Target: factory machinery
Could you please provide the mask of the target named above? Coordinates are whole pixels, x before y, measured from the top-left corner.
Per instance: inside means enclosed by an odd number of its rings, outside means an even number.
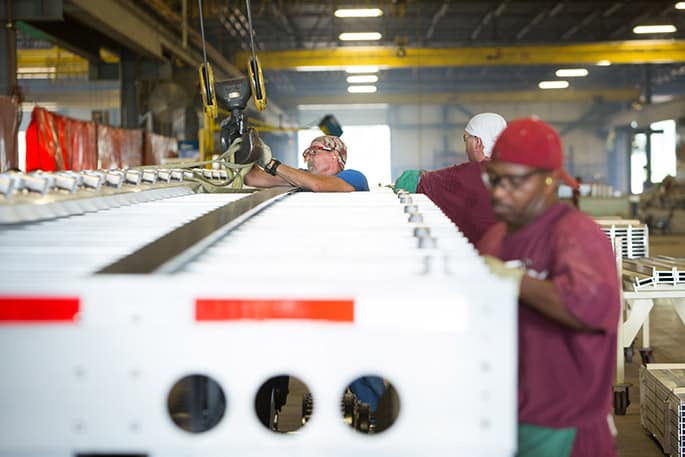
[[[491,275],[473,247],[430,200],[421,195],[395,194],[389,189],[350,193],[309,193],[293,189],[243,190],[221,188],[227,176],[216,170],[138,169],[72,173],[0,174],[0,421],[0,456],[46,457],[125,456],[328,455],[418,456],[423,455],[512,456],[516,448],[516,290],[513,282]],[[355,381],[381,387],[376,405],[358,395]]]

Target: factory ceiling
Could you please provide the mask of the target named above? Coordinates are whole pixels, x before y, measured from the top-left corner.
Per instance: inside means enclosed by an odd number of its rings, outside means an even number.
[[[515,93],[524,98],[537,91],[539,81],[565,79],[571,85],[560,98],[571,99],[570,92],[584,98],[590,90],[603,99],[634,98],[636,92],[645,93],[645,81],[650,80],[649,96],[670,97],[685,91],[685,25],[685,11],[676,10],[674,1],[498,1],[400,0],[312,1],[308,0],[276,1],[253,0],[251,4],[256,48],[265,68],[268,94],[285,105],[296,103],[298,99],[321,103],[346,101],[352,103],[370,99],[380,102],[409,102],[423,97],[427,100],[474,100],[479,93],[493,101],[506,101]],[[205,29],[208,41],[238,67],[245,67],[249,45],[246,7],[243,0],[205,0]],[[380,68],[375,94],[348,94],[347,74],[343,71],[347,65],[374,65]],[[146,8],[162,20],[180,26],[182,0],[147,0]],[[378,8],[382,15],[368,18],[339,18],[334,12],[341,8]],[[638,35],[633,32],[634,25],[672,24],[676,33]],[[376,32],[382,36],[378,41],[340,41],[340,33]],[[579,78],[561,78],[554,76],[557,69],[579,66],[588,70],[588,76]],[[191,26],[199,30],[198,16],[191,13]],[[189,7],[196,12],[196,2],[189,0]],[[597,66],[608,61],[612,66]],[[540,98],[555,98],[547,93]]]
[[[451,103],[482,101],[551,100],[597,100],[633,102],[639,95],[656,100],[685,94],[685,10],[676,9],[676,1],[515,1],[354,0],[346,1],[280,0],[251,0],[255,45],[264,67],[269,99],[287,109],[302,103],[416,102]],[[121,11],[155,20],[150,29],[160,28],[179,41],[172,46],[167,39],[157,53],[154,46],[142,51],[156,58],[179,60],[192,67],[199,54],[199,10],[196,0],[106,0],[97,4],[116,4]],[[219,67],[222,78],[245,70],[249,39],[245,0],[204,0],[205,35],[210,48],[209,57]],[[346,66],[371,65],[379,67],[374,94],[350,94]],[[89,0],[65,0],[65,21],[85,24],[96,12],[86,12]],[[339,8],[377,8],[381,13],[379,17],[343,18],[334,15]],[[635,25],[674,25],[675,33],[634,34]],[[341,33],[377,32],[381,38],[375,41],[341,41]],[[102,33],[102,44],[110,48],[112,40],[133,47],[133,27],[129,36]],[[540,91],[538,83],[548,80],[567,80],[569,88],[549,91]],[[582,68],[588,71],[585,77],[559,77],[554,73],[560,68]],[[96,26],[83,53],[90,55],[100,33]],[[187,20],[185,47],[181,45],[184,13]],[[110,16],[111,23],[122,19]]]

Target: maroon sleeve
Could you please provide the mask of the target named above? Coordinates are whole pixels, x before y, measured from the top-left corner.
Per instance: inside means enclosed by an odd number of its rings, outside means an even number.
[[[419,177],[419,181],[418,183],[416,192],[420,194],[428,194],[431,186],[431,178],[432,172],[425,172]]]
[[[555,254],[551,278],[565,305],[577,318],[588,326],[610,332],[615,332],[617,328],[620,303],[617,268],[613,252],[609,240],[593,220],[576,211],[570,213],[559,222],[558,231],[555,235]]]
[[[504,223],[498,223],[493,226],[484,234],[476,245],[477,249],[481,255],[489,255],[494,257],[501,258],[500,253],[501,244],[506,231],[506,227]]]

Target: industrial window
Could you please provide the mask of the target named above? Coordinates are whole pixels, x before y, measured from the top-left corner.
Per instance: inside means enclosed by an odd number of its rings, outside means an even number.
[[[676,176],[676,124],[674,120],[665,120],[650,124],[650,129],[657,132],[651,134],[651,183],[660,183],[667,175]],[[638,194],[643,193],[646,177],[646,169],[647,161],[646,148],[647,138],[645,133],[636,133],[633,138],[630,161],[631,193]]]

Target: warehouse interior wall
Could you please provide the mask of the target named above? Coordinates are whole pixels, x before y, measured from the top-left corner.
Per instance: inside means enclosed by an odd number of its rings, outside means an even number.
[[[435,169],[466,161],[463,139],[463,129],[472,115],[482,112],[497,112],[509,120],[519,117],[535,115],[555,126],[562,133],[568,172],[581,176],[587,181],[607,182],[614,176],[607,159],[612,151],[607,148],[608,127],[601,120],[578,122],[588,111],[588,103],[578,102],[559,103],[497,103],[461,105],[457,104],[435,105],[335,105],[325,106],[315,105],[299,107],[297,116],[300,126],[316,128],[319,120],[328,114],[332,114],[338,119],[344,130],[352,126],[369,125],[388,125],[390,130],[391,164],[389,185],[406,169]],[[625,188],[624,183],[617,180],[611,184],[619,190]],[[290,147],[301,149],[297,142],[290,141]],[[299,151],[291,151],[290,155],[299,157]],[[350,149],[350,156],[354,157],[355,151]],[[364,154],[373,154],[373,151],[363,151]]]
[[[558,129],[562,135],[568,171],[585,179],[606,180],[610,175],[607,162],[608,152],[606,146],[607,128],[601,121],[577,122],[588,110],[588,103],[564,103],[471,104],[467,106],[455,105],[403,105],[391,107],[389,115],[392,139],[392,178],[396,179],[405,169],[434,169],[466,161],[463,139],[463,130],[471,115],[483,112],[497,112],[509,120],[521,117],[535,115],[548,122]],[[447,108],[446,120],[443,112]]]
[[[632,141],[631,137],[615,133],[632,125],[645,127],[655,122],[671,119],[678,120],[685,109],[685,97],[647,106],[636,105],[615,115],[604,117],[589,117],[594,105],[586,102],[534,103],[483,103],[432,105],[395,105],[379,104],[357,105],[305,105],[298,107],[295,115],[300,127],[315,128],[326,114],[333,114],[345,130],[354,126],[387,125],[389,129],[390,151],[389,177],[373,172],[375,181],[385,185],[393,182],[405,169],[435,169],[466,161],[462,136],[463,130],[471,115],[481,112],[498,112],[508,120],[519,117],[535,115],[555,126],[561,133],[565,151],[566,167],[571,174],[582,177],[584,182],[607,183],[617,191],[625,193],[629,191],[629,166],[627,142]],[[79,90],[65,82],[53,82],[50,86],[30,80],[19,137],[19,159],[21,165],[25,153],[21,137],[30,119],[30,110],[34,104],[42,104],[62,115],[84,120],[92,120],[94,110],[104,113],[110,125],[118,125],[120,114],[116,89],[106,82],[87,83],[81,80]],[[266,134],[264,139],[273,145],[274,153],[289,163],[298,163],[302,148],[295,133]],[[680,143],[682,122],[677,122],[676,149]],[[359,143],[355,140],[355,147],[350,150],[350,157],[355,157],[355,149]],[[375,154],[371,149],[362,154]]]

